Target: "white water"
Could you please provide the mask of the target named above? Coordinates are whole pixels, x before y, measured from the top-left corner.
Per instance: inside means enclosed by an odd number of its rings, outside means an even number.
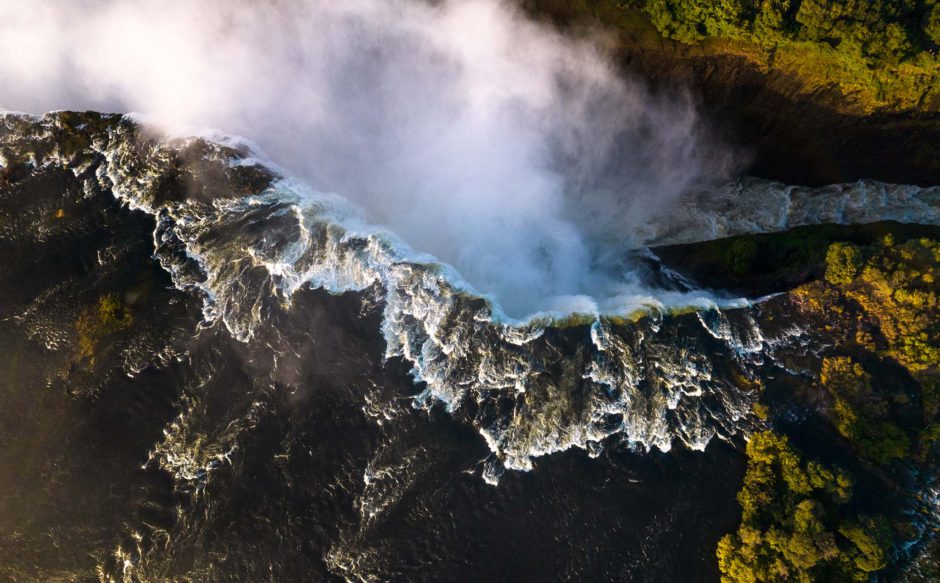
[[[193,140],[141,142],[138,128],[125,120],[90,145],[104,160],[69,160],[54,149],[32,164],[72,164],[77,173],[97,162],[96,184],[86,186],[89,197],[98,189],[112,192],[120,201],[156,217],[155,254],[180,288],[193,290],[203,297],[205,324],[220,323],[238,340],[250,343],[261,328],[269,325],[267,315],[275,302],[289,311],[295,293],[306,285],[336,293],[373,289],[381,293],[386,357],[409,361],[415,381],[427,384],[414,406],[427,408],[439,402],[457,416],[472,401],[480,412],[471,420],[495,455],[486,466],[486,478],[494,482],[503,468],[529,470],[533,458],[575,446],[597,455],[605,438],[616,435],[636,448],[669,450],[675,442],[700,450],[715,436],[729,436],[747,428],[753,395],[722,371],[730,361],[742,376],[752,378],[774,361],[777,350],[797,350],[806,335],[796,327],[765,331],[752,311],[728,309],[749,304],[735,301],[718,306],[706,293],[666,291],[638,280],[639,293],[630,298],[629,309],[642,308],[647,316],[626,324],[614,324],[607,313],[589,313],[590,341],[562,359],[546,336],[557,320],[550,315],[520,321],[506,318],[493,302],[482,301],[454,269],[412,251],[389,232],[369,226],[343,198],[315,192],[297,180],[280,178],[267,190],[254,196],[222,198],[209,202],[155,203],[154,188],[177,152]],[[819,214],[821,220],[852,218],[861,222],[903,217],[908,208],[934,204],[938,190],[868,183],[824,189],[794,189],[757,181],[744,181],[711,197],[683,202],[686,213],[675,213],[644,234],[652,240],[698,240],[721,234],[774,230],[815,219],[807,209],[824,199],[828,208],[856,210]],[[245,150],[234,158],[217,146],[209,149],[207,161],[222,166],[252,165],[264,156]],[[225,448],[179,462],[179,471],[188,476],[212,463]],[[53,115],[36,122],[48,141],[57,122]],[[500,398],[514,402],[511,416],[493,413]],[[669,316],[669,308],[694,306],[698,312],[684,317]],[[747,197],[752,204],[733,205],[734,197]],[[871,201],[875,196],[882,203],[863,207],[857,200]],[[937,223],[937,215],[928,213],[923,218]],[[834,204],[832,191],[842,194]]]
[[[650,93],[639,80],[624,78],[604,55],[602,30],[576,40],[529,20],[513,2],[501,0],[348,0],[202,1],[178,0],[8,0],[0,26],[0,106],[38,113],[51,109],[142,112],[165,128],[217,126],[255,140],[295,174],[321,192],[338,192],[358,206],[360,216],[399,235],[410,247],[456,267],[473,288],[498,298],[502,310],[519,319],[543,311],[626,311],[644,295],[622,253],[636,227],[689,189],[725,177],[731,156],[708,136],[687,95]]]

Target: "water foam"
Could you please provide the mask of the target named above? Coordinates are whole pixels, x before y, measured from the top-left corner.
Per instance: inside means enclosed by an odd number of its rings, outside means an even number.
[[[769,332],[760,325],[760,305],[736,311],[749,302],[716,303],[708,294],[681,289],[665,290],[647,286],[622,306],[643,310],[640,318],[596,311],[579,318],[563,313],[545,313],[522,320],[509,319],[492,299],[479,295],[452,268],[416,253],[392,234],[359,220],[356,209],[341,197],[318,192],[262,163],[263,156],[239,143],[237,148],[199,138],[147,139],[136,124],[126,119],[112,123],[88,145],[97,156],[97,187],[155,218],[154,254],[179,287],[203,296],[205,325],[220,323],[237,339],[251,344],[273,309],[290,310],[293,295],[305,285],[338,293],[378,290],[382,298],[382,327],[388,359],[400,358],[411,364],[411,376],[424,387],[414,400],[415,407],[428,408],[440,403],[450,412],[474,424],[494,454],[483,476],[494,483],[504,469],[529,470],[534,458],[576,446],[598,455],[605,441],[614,436],[634,448],[669,450],[675,443],[701,450],[715,437],[729,437],[755,423],[749,413],[756,394],[745,385],[756,383],[761,369],[775,362],[775,351],[800,343],[802,332],[794,327]],[[687,210],[637,236],[643,241],[675,241],[786,228],[798,221],[813,221],[812,203],[832,191],[782,188],[772,183],[745,181],[723,191],[740,197],[742,188],[758,202],[728,213],[733,198],[700,198],[689,200]],[[159,188],[182,151],[200,144],[202,161],[229,169],[255,166],[272,178],[268,186],[253,193],[162,201]],[[914,201],[930,205],[938,190],[872,185],[882,204],[859,216],[865,207],[852,201],[872,196],[865,183],[842,189],[842,209],[820,214],[819,219],[881,220],[885,208],[905,209]],[[51,154],[35,163],[79,164]],[[184,474],[206,466],[198,460],[179,466]],[[41,120],[48,129],[57,123],[55,115]]]

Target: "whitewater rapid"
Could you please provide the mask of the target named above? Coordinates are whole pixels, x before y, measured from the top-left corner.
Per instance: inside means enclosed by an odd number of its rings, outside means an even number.
[[[805,332],[796,325],[761,325],[761,307],[745,300],[724,300],[677,282],[658,288],[649,283],[618,312],[542,313],[522,320],[507,318],[493,298],[481,296],[451,267],[415,252],[393,234],[363,221],[356,208],[340,196],[322,193],[289,176],[243,140],[222,136],[166,138],[126,117],[113,116],[77,151],[65,152],[58,148],[31,148],[31,165],[59,164],[85,176],[87,197],[106,191],[128,206],[154,217],[154,255],[179,289],[192,291],[203,298],[203,326],[223,325],[234,338],[251,345],[274,310],[290,311],[292,295],[306,286],[338,294],[353,292],[377,297],[387,359],[404,359],[421,390],[412,403],[419,409],[442,404],[448,412],[474,425],[493,453],[483,477],[494,483],[504,469],[529,470],[534,458],[574,447],[599,455],[605,440],[615,436],[632,448],[668,450],[676,443],[702,450],[714,437],[727,438],[760,423],[750,414],[762,370],[777,364],[775,354],[805,347]],[[940,189],[888,185],[868,181],[811,190],[748,178],[718,190],[690,196],[665,216],[657,217],[634,235],[638,250],[648,245],[692,242],[739,234],[775,231],[812,223],[857,223],[892,220],[940,224]],[[182,162],[192,164],[191,176],[224,176],[249,168],[264,179],[257,187],[234,191],[167,194],[167,178]],[[1,120],[13,138],[42,144],[64,129],[58,113],[35,118],[6,113]]]

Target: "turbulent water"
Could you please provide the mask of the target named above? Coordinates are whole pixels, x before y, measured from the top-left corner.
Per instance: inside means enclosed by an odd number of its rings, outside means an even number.
[[[757,387],[799,376],[826,341],[798,319],[778,317],[787,300],[727,298],[698,289],[660,263],[649,245],[683,243],[825,222],[850,223],[911,219],[940,225],[940,190],[866,182],[808,190],[748,178],[721,189],[695,193],[632,235],[630,310],[540,313],[522,320],[507,318],[494,298],[479,295],[454,269],[413,251],[392,233],[362,221],[350,203],[291,178],[246,143],[223,135],[168,139],[121,115],[51,114],[39,118],[7,113],[0,123],[0,241],[4,246],[2,333],[7,355],[0,378],[11,379],[3,405],[18,417],[3,417],[7,458],[46,448],[47,463],[29,462],[3,513],[23,526],[5,535],[2,556],[10,577],[121,580],[337,577],[354,580],[539,577],[524,553],[545,553],[550,535],[566,529],[574,546],[542,567],[564,577],[713,580],[709,557],[718,535],[730,529],[698,506],[711,499],[716,509],[733,505],[733,480],[706,477],[740,470],[740,460],[723,444],[761,424],[750,413]],[[85,362],[75,357],[76,319],[102,296],[116,292],[133,308],[134,326]],[[13,437],[29,419],[40,423],[52,401],[48,445],[26,444]],[[73,525],[55,519],[56,487],[75,492]],[[688,521],[682,531],[700,531],[667,543],[668,525]],[[574,447],[608,459],[604,464],[563,452]],[[49,492],[31,502],[25,485]],[[488,563],[460,571],[470,556]],[[77,547],[57,557],[59,545]],[[78,399],[57,402],[62,391]]]

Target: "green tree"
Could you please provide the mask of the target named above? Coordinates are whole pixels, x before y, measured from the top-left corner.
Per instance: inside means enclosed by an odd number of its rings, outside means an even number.
[[[923,33],[930,41],[936,45],[940,45],[940,4],[935,4],[930,7],[924,19]]]
[[[742,507],[742,521],[736,532],[725,535],[720,541],[716,552],[723,583],[745,583],[824,580],[863,581],[885,566],[889,534],[878,522],[862,517],[847,517],[847,503],[851,500],[852,478],[842,470],[827,467],[817,462],[803,460],[785,437],[770,431],[753,434],[746,448],[748,460],[743,486],[737,497]]]
[[[829,246],[826,257],[826,267],[825,280],[834,285],[846,285],[852,282],[858,273],[863,263],[861,251],[858,247],[849,243],[837,242]]]
[[[887,420],[891,411],[886,398],[873,388],[870,375],[857,363],[847,357],[824,358],[820,380],[833,399],[831,413],[839,433],[858,447],[863,457],[880,464],[888,464],[891,460],[905,458],[910,448],[910,439],[897,425]]]

